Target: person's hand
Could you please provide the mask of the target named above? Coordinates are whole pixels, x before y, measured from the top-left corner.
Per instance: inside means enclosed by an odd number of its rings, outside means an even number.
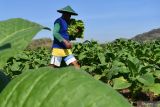
[[[63,41],[67,49],[68,49],[72,48],[72,44],[68,41],[64,39]]]

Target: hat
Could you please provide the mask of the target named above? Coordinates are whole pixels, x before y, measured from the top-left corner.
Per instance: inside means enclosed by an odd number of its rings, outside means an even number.
[[[72,15],[79,15],[69,6],[67,6],[61,9],[57,10],[57,12],[61,13],[65,13],[66,12],[71,14]]]

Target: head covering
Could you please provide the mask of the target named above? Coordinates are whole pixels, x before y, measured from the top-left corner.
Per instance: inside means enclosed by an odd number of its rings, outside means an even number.
[[[69,6],[67,6],[61,9],[57,10],[57,12],[62,13],[70,13],[72,15],[79,15]]]

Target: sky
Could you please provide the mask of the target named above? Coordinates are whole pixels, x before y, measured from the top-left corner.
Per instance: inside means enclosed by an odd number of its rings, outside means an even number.
[[[69,5],[80,15],[76,16],[71,17],[73,18],[80,19],[84,21],[85,27],[84,35],[84,39],[78,40],[79,41],[89,40],[93,39],[98,41],[101,42],[105,42],[112,41],[119,38],[125,38],[129,39],[135,36],[135,35],[143,33],[149,31],[153,29],[160,28],[160,0],[0,0],[0,21],[6,20],[12,18],[23,18],[32,21],[36,22],[44,26],[50,27],[53,31],[54,23],[54,22],[57,18],[61,17],[61,14],[56,11],[68,5]],[[43,30],[37,34],[34,38],[34,39],[46,37],[53,39],[52,32],[50,31]]]

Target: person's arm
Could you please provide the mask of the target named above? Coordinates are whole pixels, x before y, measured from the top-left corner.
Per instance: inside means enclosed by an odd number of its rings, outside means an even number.
[[[62,42],[64,39],[61,35],[60,33],[59,35],[60,25],[59,23],[55,23],[53,32],[53,36],[60,42]]]
[[[68,47],[68,49],[72,47],[71,43],[63,38],[59,32],[60,28],[60,24],[59,23],[55,23],[53,33],[54,37],[60,42],[63,42],[65,45],[67,49]]]

